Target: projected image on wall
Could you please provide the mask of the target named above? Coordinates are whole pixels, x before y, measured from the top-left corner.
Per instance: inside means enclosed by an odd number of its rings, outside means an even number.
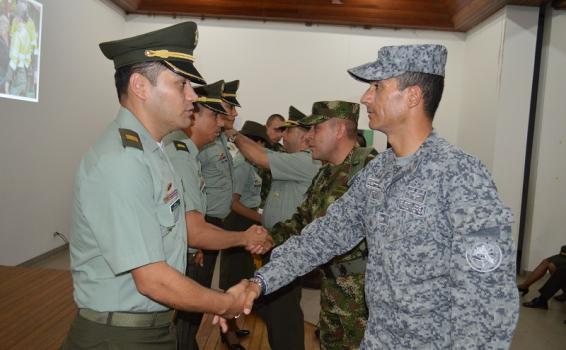
[[[38,102],[40,56],[42,6],[39,2],[31,0],[0,0],[0,97],[10,98]]]

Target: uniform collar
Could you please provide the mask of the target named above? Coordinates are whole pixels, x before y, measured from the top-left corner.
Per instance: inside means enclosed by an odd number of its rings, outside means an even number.
[[[189,153],[195,156],[196,157],[199,153],[200,152],[198,149],[198,148],[190,138],[185,138],[187,139],[181,140],[187,144],[189,151]]]
[[[129,129],[135,132],[139,135],[141,141],[144,148],[152,152],[159,148],[158,143],[154,140],[149,132],[143,125],[127,108],[121,107],[118,113],[117,120],[117,124],[122,128]]]

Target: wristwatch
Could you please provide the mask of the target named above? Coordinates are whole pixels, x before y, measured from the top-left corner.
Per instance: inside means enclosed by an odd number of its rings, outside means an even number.
[[[262,276],[260,275],[255,275],[255,276],[251,278],[250,277],[248,282],[257,284],[260,288],[260,295],[258,296],[264,295],[266,292],[266,283]]]
[[[237,130],[235,133],[227,138],[228,141],[232,143],[235,143],[236,138],[239,134],[239,133]]]

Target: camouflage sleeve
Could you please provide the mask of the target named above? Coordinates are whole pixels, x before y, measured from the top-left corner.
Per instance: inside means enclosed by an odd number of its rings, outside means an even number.
[[[287,284],[296,278],[310,271],[316,267],[328,261],[333,257],[344,253],[350,250],[355,246],[365,237],[364,212],[364,207],[366,191],[364,191],[365,180],[367,176],[364,170],[362,176],[357,176],[349,190],[328,208],[326,215],[315,220],[304,228],[300,235],[294,235],[281,245],[273,250],[270,262],[257,272],[265,280],[267,293],[272,292]]]
[[[316,183],[320,180],[325,167],[319,169],[319,172],[315,176],[305,195],[305,200],[298,206],[296,211],[291,218],[285,221],[277,223],[270,232],[270,234],[274,241],[275,247],[283,243],[293,235],[299,234],[304,227],[314,219],[311,212],[312,208],[312,199],[315,198]]]
[[[467,156],[458,161],[453,174],[447,176],[448,184],[445,189],[448,203],[447,213],[452,232],[451,258],[450,262],[452,313],[452,347],[459,349],[476,349],[480,348],[499,349],[508,349],[518,317],[518,296],[515,281],[515,263],[516,255],[511,230],[513,219],[511,211],[502,204],[490,175],[481,162],[474,158]]]

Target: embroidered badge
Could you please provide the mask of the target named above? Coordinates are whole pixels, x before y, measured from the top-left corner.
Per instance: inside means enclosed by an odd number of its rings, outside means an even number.
[[[373,190],[381,190],[381,188],[379,180],[376,178],[371,176],[367,178],[366,186],[367,188]]]
[[[425,199],[426,195],[426,191],[412,186],[408,186],[406,190],[405,195],[408,199],[414,202],[421,203],[423,203]]]
[[[122,141],[123,146],[124,148],[129,147],[136,148],[140,150],[143,150],[143,146],[140,139],[138,134],[130,129],[126,129],[120,128],[119,131]]]
[[[398,200],[398,208],[402,210],[413,214],[419,216],[423,216],[425,212],[425,207],[422,205],[415,203],[409,201],[403,198],[402,198]]]
[[[173,143],[177,151],[178,150],[188,152],[190,153],[187,146],[184,142],[178,141],[173,141]]]
[[[484,273],[492,271],[498,268],[502,261],[502,253],[500,248],[497,244],[488,242],[476,242],[466,250],[466,259],[470,267],[476,271]]]

